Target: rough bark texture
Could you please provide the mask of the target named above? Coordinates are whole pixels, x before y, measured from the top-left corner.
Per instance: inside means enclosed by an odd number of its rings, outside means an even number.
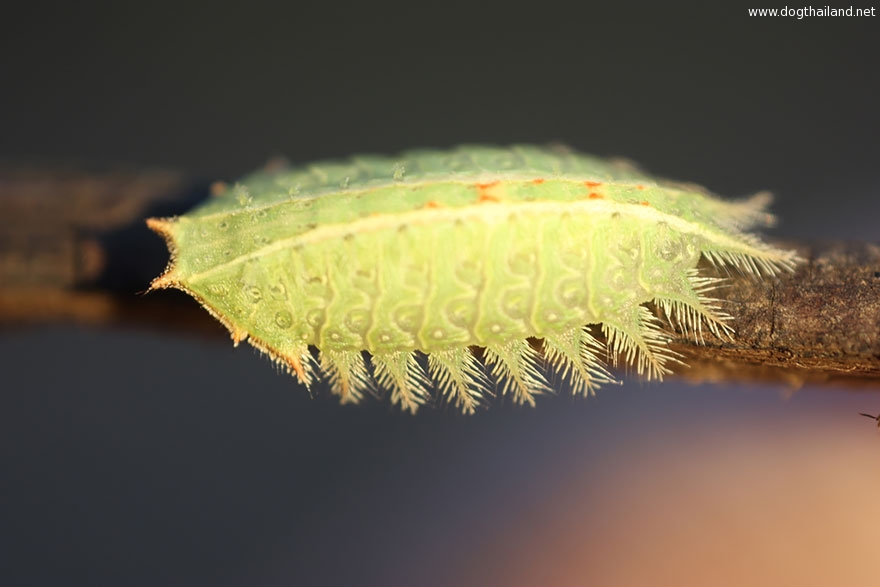
[[[144,224],[144,218],[151,215],[165,216],[181,213],[205,197],[208,184],[174,172],[122,170],[89,171],[66,168],[29,168],[0,166],[0,327],[6,328],[41,322],[73,321],[88,324],[135,324],[187,331],[210,325],[192,309],[183,295],[147,296],[138,295],[165,266],[168,256],[164,245]]]
[[[165,171],[127,171],[89,172],[55,169],[0,168],[0,327],[61,320],[95,324],[125,324],[180,331],[224,335],[224,330],[186,296],[165,292],[147,296],[139,295],[167,263],[167,253],[161,240],[144,227],[144,217],[181,214],[208,194],[208,183]],[[722,341],[705,332],[705,346],[679,338],[673,345],[690,366],[679,369],[684,376],[701,380],[784,380],[796,386],[809,381],[844,380],[876,386],[880,373],[880,244],[831,242],[827,243],[776,243],[783,248],[796,248],[807,261],[794,273],[774,279],[759,280],[707,266],[704,271],[724,276],[729,282],[716,293],[734,317],[735,341]]]
[[[740,378],[752,376],[763,378],[773,369],[782,370],[775,374],[795,384],[841,378],[880,378],[880,245],[855,242],[822,242],[818,243],[777,243],[780,247],[796,248],[806,261],[795,273],[783,275],[776,279],[759,281],[738,275],[729,276],[729,286],[717,292],[734,318],[735,341],[726,343],[707,335],[705,349],[677,340],[677,350],[695,361],[693,370],[703,377],[710,377],[713,370]],[[715,268],[705,268],[717,274],[722,274]]]

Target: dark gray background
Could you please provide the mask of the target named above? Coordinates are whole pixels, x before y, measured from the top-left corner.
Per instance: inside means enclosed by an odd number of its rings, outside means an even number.
[[[164,8],[142,3],[89,3],[3,10],[0,40],[0,160],[176,168],[206,178],[233,179],[279,154],[295,161],[463,143],[561,142],[595,154],[627,156],[660,175],[702,183],[733,197],[768,188],[777,194],[778,236],[878,239],[880,39],[877,18],[749,18],[745,7],[656,3],[617,7],[535,3],[492,8],[412,3],[377,8],[373,3],[328,2],[319,7],[298,3],[233,8],[217,2]],[[340,408],[330,399],[314,399],[247,348],[147,333],[57,327],[0,333],[0,584],[180,585],[189,584],[426,584],[464,581],[460,572],[511,519],[567,482],[573,451],[598,474],[620,442],[657,442],[692,422],[723,412],[767,418],[834,406],[823,391],[790,405],[771,391],[744,394],[741,387],[625,384],[588,401],[545,397],[534,411],[502,405],[471,419],[444,408],[407,417],[381,401]]]

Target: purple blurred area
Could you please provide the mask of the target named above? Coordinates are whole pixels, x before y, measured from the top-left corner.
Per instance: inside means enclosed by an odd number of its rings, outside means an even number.
[[[341,408],[328,398],[312,400],[288,377],[274,373],[267,360],[230,346],[127,333],[49,329],[1,339],[2,357],[17,357],[3,371],[20,385],[3,393],[4,556],[14,584],[211,585],[474,585],[683,584],[768,584],[776,582],[870,584],[877,541],[880,432],[856,412],[878,408],[878,395],[834,389],[789,390],[671,383],[608,387],[592,398],[544,397],[535,410],[501,405],[471,418],[442,409],[407,416],[379,401]]]
[[[0,585],[708,585],[875,585],[880,528],[880,431],[858,412],[880,412],[878,390],[685,384],[679,380],[606,386],[595,398],[545,397],[534,410],[497,403],[470,419],[443,407],[408,417],[381,400],[342,408],[324,394],[314,398],[244,345],[126,331],[59,326],[0,332]],[[730,197],[767,189],[776,193],[777,237],[878,239],[880,39],[874,18],[748,18],[745,8],[698,5],[550,9],[532,4],[495,11],[407,4],[362,15],[356,3],[268,10],[227,6],[158,8],[98,2],[51,11],[26,5],[8,9],[0,45],[0,161],[169,167],[202,176],[233,179],[281,153],[294,161],[462,143],[563,142],[590,153],[629,156],[657,174],[698,182]]]

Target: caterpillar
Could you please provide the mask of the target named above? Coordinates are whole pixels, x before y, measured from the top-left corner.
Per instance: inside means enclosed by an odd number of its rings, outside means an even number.
[[[542,362],[554,368],[576,394],[591,394],[598,385],[614,381],[601,358],[604,352],[613,367],[621,359],[650,379],[661,379],[676,356],[668,348],[669,335],[660,319],[645,306],[651,301],[668,322],[699,341],[703,327],[720,337],[733,337],[730,318],[709,294],[720,280],[700,275],[696,266],[701,258],[760,277],[792,270],[799,261],[795,253],[766,245],[745,230],[773,222],[765,192],[734,203],[720,199],[700,187],[654,178],[626,162],[602,159],[560,148],[519,145],[510,147],[463,146],[450,150],[413,150],[394,157],[366,156],[256,172],[232,186],[221,184],[208,201],[181,217],[148,219],[148,226],[165,238],[172,257],[166,272],[152,282],[151,289],[178,288],[190,294],[229,330],[235,346],[244,339],[296,376],[308,388],[321,374],[343,402],[357,401],[368,391],[389,390],[392,402],[413,413],[436,394],[471,414],[492,390],[521,404],[535,404],[535,396],[551,390]]]

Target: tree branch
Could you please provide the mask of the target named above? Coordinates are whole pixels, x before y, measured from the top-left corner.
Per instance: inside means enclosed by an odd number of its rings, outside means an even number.
[[[85,324],[124,325],[224,337],[224,330],[192,300],[179,292],[139,295],[167,263],[167,252],[161,240],[144,226],[145,217],[180,215],[209,194],[209,183],[168,171],[93,171],[0,167],[0,328],[44,322],[72,321]],[[776,243],[781,247],[796,248],[807,261],[794,273],[761,280],[706,266],[702,270],[727,278],[726,285],[715,293],[733,318],[736,341],[721,341],[705,330],[703,346],[679,336],[672,345],[691,367],[678,369],[684,376],[704,380],[785,380],[795,384],[845,378],[875,385],[880,375],[880,247],[874,243]]]

